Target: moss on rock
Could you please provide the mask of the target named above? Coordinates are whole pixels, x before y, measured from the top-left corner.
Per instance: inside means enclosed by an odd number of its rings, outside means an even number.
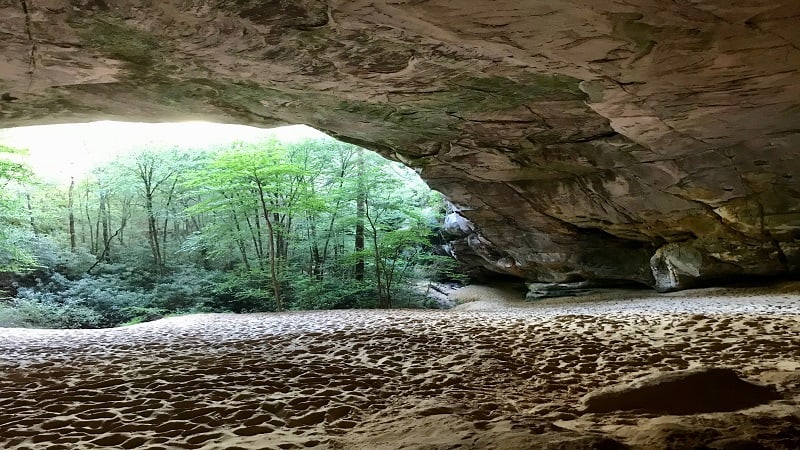
[[[581,91],[578,86],[581,80],[563,75],[535,75],[522,80],[514,80],[509,78],[496,76],[486,77],[473,77],[459,76],[454,78],[447,83],[444,89],[430,94],[421,99],[419,105],[424,107],[442,109],[449,112],[467,113],[493,111],[503,111],[536,101],[549,101],[582,100],[586,98],[586,94]]]
[[[84,42],[88,47],[97,49],[113,58],[126,62],[130,71],[136,73],[148,72],[156,62],[160,46],[156,38],[146,33],[121,24],[109,22],[95,22],[81,33]]]

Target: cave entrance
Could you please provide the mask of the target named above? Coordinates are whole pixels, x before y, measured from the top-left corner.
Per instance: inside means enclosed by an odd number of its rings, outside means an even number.
[[[4,273],[0,326],[57,327],[104,327],[150,320],[176,313],[372,307],[433,306],[419,288],[421,282],[450,274],[454,262],[435,253],[433,244],[444,210],[442,197],[427,186],[412,169],[354,145],[341,142],[304,125],[267,129],[207,123],[145,124],[98,122],[86,124],[42,126],[0,130],[0,174],[6,184],[0,221],[0,272]]]

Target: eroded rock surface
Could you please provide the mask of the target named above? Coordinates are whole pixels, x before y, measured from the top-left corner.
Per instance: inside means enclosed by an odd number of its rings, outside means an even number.
[[[451,245],[457,255],[493,270],[538,281],[629,280],[668,290],[685,287],[708,278],[796,273],[800,270],[800,63],[800,3],[790,0],[639,1],[634,5],[605,0],[591,2],[530,0],[467,1],[443,0],[240,0],[146,1],[127,0],[0,0],[0,127],[104,119],[159,121],[202,119],[266,126],[303,122],[348,141],[366,146],[417,168],[430,185],[448,195],[455,213],[472,223]]]

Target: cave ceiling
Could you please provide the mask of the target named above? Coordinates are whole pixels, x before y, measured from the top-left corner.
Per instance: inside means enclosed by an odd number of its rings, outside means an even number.
[[[303,123],[406,163],[451,201],[451,210],[444,228],[455,256],[472,265],[534,281],[632,281],[664,289],[687,287],[704,280],[796,274],[800,268],[800,4],[794,0],[616,1],[472,0],[159,0],[0,0],[0,127],[93,121],[106,119],[155,122],[202,120],[267,127]]]

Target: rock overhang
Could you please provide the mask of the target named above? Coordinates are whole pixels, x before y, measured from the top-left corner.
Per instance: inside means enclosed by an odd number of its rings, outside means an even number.
[[[587,6],[579,2],[497,0],[489,12],[483,2],[438,0],[400,2],[313,0],[159,2],[79,0],[13,1],[0,1],[0,56],[0,123],[2,127],[115,118],[150,121],[198,119],[263,126],[302,122],[415,167],[432,187],[443,192],[454,206],[452,212],[473,224],[464,236],[454,236],[451,247],[460,258],[496,271],[538,281],[629,280],[667,290],[730,277],[796,274],[800,269],[800,34],[794,26],[800,6],[792,1],[740,0],[667,5],[647,0],[630,7],[603,1]]]

